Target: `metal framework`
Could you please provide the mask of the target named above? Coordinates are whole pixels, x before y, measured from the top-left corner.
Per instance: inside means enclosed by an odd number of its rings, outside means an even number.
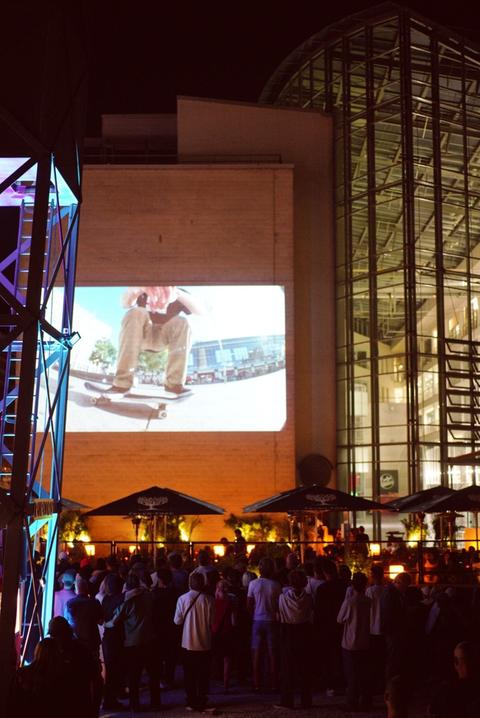
[[[68,6],[42,10],[42,19],[21,17],[21,31],[28,46],[18,53],[19,63],[25,63],[26,76],[17,63],[18,77],[29,76],[28,93],[21,84],[4,87],[0,117],[0,430],[1,461],[0,478],[0,558],[3,565],[3,582],[0,612],[0,711],[2,715],[16,661],[30,660],[36,641],[44,635],[53,607],[58,514],[60,510],[66,400],[70,349],[78,338],[72,328],[73,301],[80,194],[80,147],[85,97],[85,57],[80,40],[79,15]],[[38,64],[38,77],[32,77]]]
[[[384,491],[379,478],[387,471],[397,480],[400,494],[440,483],[457,487],[476,481],[480,432],[479,290],[480,284],[480,51],[461,37],[391,2],[347,18],[312,37],[286,59],[262,91],[261,102],[332,111],[335,121],[335,200],[337,245],[338,349],[338,477],[340,486],[379,499]]]

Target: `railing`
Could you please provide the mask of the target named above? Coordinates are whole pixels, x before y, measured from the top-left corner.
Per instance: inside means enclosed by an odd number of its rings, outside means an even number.
[[[262,556],[279,557],[295,552],[306,562],[314,560],[318,555],[334,559],[339,566],[346,565],[351,571],[361,570],[368,573],[373,563],[382,563],[387,577],[394,578],[399,572],[408,571],[417,584],[438,585],[471,585],[480,582],[480,562],[479,553],[472,541],[457,540],[454,548],[443,541],[420,541],[406,542],[402,539],[367,543],[308,541],[251,542],[247,543],[247,555],[251,565],[256,566]],[[234,542],[225,545],[219,542],[207,541],[174,542],[126,541],[113,539],[87,543],[81,542],[63,543],[62,549],[76,557],[84,556],[103,557],[113,555],[121,559],[127,559],[137,553],[147,560],[153,561],[155,557],[175,551],[181,553],[188,564],[193,564],[199,550],[208,547],[213,559],[221,566],[235,562],[242,554]],[[472,545],[474,550],[468,550]]]

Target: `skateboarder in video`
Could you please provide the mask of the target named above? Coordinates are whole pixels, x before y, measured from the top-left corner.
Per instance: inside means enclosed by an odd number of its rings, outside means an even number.
[[[140,352],[144,350],[158,352],[166,348],[168,352],[164,385],[166,391],[178,396],[189,392],[185,387],[188,359],[191,346],[191,329],[186,315],[203,313],[200,305],[192,296],[182,289],[174,286],[165,287],[132,287],[127,289],[122,298],[122,304],[127,310],[122,321],[120,333],[117,366],[112,388],[105,393],[116,393],[123,394],[129,391],[132,386]]]

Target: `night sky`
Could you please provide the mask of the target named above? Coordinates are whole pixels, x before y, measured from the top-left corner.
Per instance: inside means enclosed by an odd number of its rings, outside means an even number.
[[[377,4],[370,2],[339,0],[247,0],[243,2],[231,0],[149,0],[137,3],[120,0],[90,1],[87,5],[87,32],[90,49],[90,94],[87,131],[90,136],[100,132],[100,113],[137,113],[174,112],[176,95],[186,95],[255,102],[267,80],[282,60],[303,41],[336,20]],[[451,27],[480,44],[480,10],[461,2],[442,3],[410,0],[409,7],[439,23]]]

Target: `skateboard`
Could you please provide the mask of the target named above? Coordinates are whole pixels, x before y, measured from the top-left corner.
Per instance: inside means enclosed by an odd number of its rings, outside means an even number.
[[[93,392],[99,396],[91,396],[91,403],[96,406],[107,406],[119,403],[132,403],[137,404],[140,402],[149,406],[156,412],[156,417],[160,419],[165,419],[168,415],[168,404],[183,400],[193,395],[190,391],[177,396],[165,393],[165,390],[159,387],[157,392],[152,386],[144,389],[141,387],[134,387],[126,393],[116,393],[108,394],[107,392],[111,385],[103,384],[96,384],[88,381],[83,383],[88,392]]]

